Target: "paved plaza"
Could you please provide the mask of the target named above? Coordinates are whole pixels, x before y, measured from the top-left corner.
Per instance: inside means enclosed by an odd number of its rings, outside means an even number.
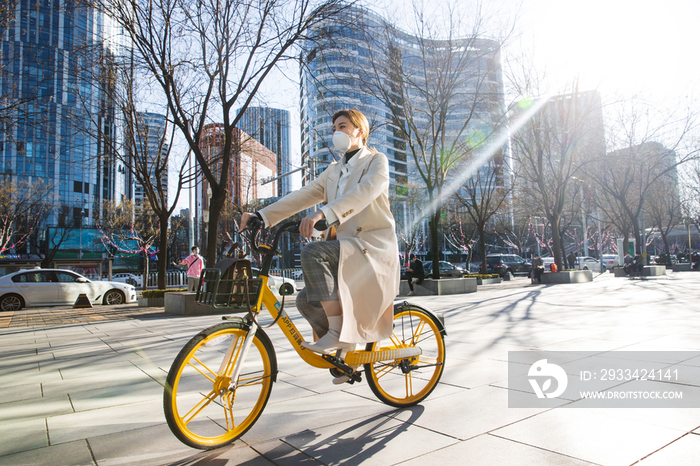
[[[700,273],[674,273],[656,280],[631,280],[596,274],[592,283],[565,285],[531,285],[525,277],[501,284],[480,286],[476,294],[408,298],[445,316],[448,335],[446,369],[438,387],[424,403],[408,409],[396,409],[378,402],[366,383],[333,386],[329,372],[304,365],[276,327],[267,331],[275,345],[280,373],[264,413],[248,433],[232,445],[206,453],[184,446],[171,434],[163,416],[162,395],[166,373],[180,348],[199,330],[219,322],[221,316],[175,317],[165,315],[160,308],[140,309],[134,306],[98,306],[92,309],[31,309],[0,315],[0,465],[326,465],[341,464],[429,466],[434,465],[700,465],[700,409],[520,408],[508,408],[508,351],[552,350],[571,351],[700,351]],[[700,398],[700,366],[698,362],[682,383],[688,394]],[[309,329],[291,306],[288,311],[300,328]]]

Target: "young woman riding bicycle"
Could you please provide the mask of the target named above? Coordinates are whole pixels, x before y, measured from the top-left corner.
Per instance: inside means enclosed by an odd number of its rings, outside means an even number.
[[[366,148],[369,131],[368,121],[360,111],[343,109],[333,115],[333,146],[344,153],[340,161],[332,163],[320,176],[305,186],[256,213],[243,213],[240,230],[245,229],[251,216],[258,216],[268,228],[296,213],[322,203],[324,207],[302,219],[299,229],[302,236],[310,238],[316,223],[324,218],[331,227],[335,226],[336,239],[307,244],[302,251],[301,264],[306,287],[297,297],[297,307],[311,325],[319,340],[314,343],[304,343],[304,347],[317,353],[328,354],[340,350],[344,352],[355,350],[356,344],[382,340],[392,333],[393,301],[398,294],[400,274],[399,254],[394,222],[388,197],[389,179],[389,165],[385,155]],[[341,377],[333,381],[340,384],[349,379]]]

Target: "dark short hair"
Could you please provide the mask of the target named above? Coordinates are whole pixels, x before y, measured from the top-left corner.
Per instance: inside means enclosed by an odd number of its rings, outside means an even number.
[[[196,249],[200,249],[199,248],[198,246],[194,246],[190,249],[193,251]]]
[[[410,254],[409,258],[412,259],[414,259],[416,257],[415,254]]]

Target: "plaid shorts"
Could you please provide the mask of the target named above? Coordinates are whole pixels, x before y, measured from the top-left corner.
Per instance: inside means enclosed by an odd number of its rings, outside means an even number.
[[[306,245],[301,252],[301,266],[305,284],[306,295],[308,301],[335,301],[339,300],[338,293],[338,274],[340,250],[340,244],[338,240],[331,241],[313,242]]]

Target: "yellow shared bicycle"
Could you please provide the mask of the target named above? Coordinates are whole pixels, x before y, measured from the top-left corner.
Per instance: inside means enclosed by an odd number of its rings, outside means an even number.
[[[256,321],[264,307],[300,357],[310,366],[330,370],[334,376],[349,375],[350,383],[361,382],[363,374],[372,392],[383,402],[395,407],[413,406],[427,397],[437,385],[444,370],[445,359],[444,320],[427,309],[405,302],[394,306],[394,333],[385,340],[367,344],[365,348],[345,354],[323,355],[304,349],[301,344],[305,339],[285,311],[274,286],[268,280],[270,267],[283,232],[298,232],[298,222],[287,222],[279,228],[271,245],[257,245],[255,239],[261,224],[255,222],[250,230],[252,248],[262,253],[262,265],[257,279],[252,277],[249,261],[242,259],[223,271],[219,268],[203,270],[196,301],[241,314],[223,317],[224,322],[205,329],[192,338],[180,351],[169,370],[164,392],[164,410],[168,425],[176,437],[189,446],[201,449],[213,449],[233,442],[251,428],[265,408],[278,372],[275,350],[269,337]]]

